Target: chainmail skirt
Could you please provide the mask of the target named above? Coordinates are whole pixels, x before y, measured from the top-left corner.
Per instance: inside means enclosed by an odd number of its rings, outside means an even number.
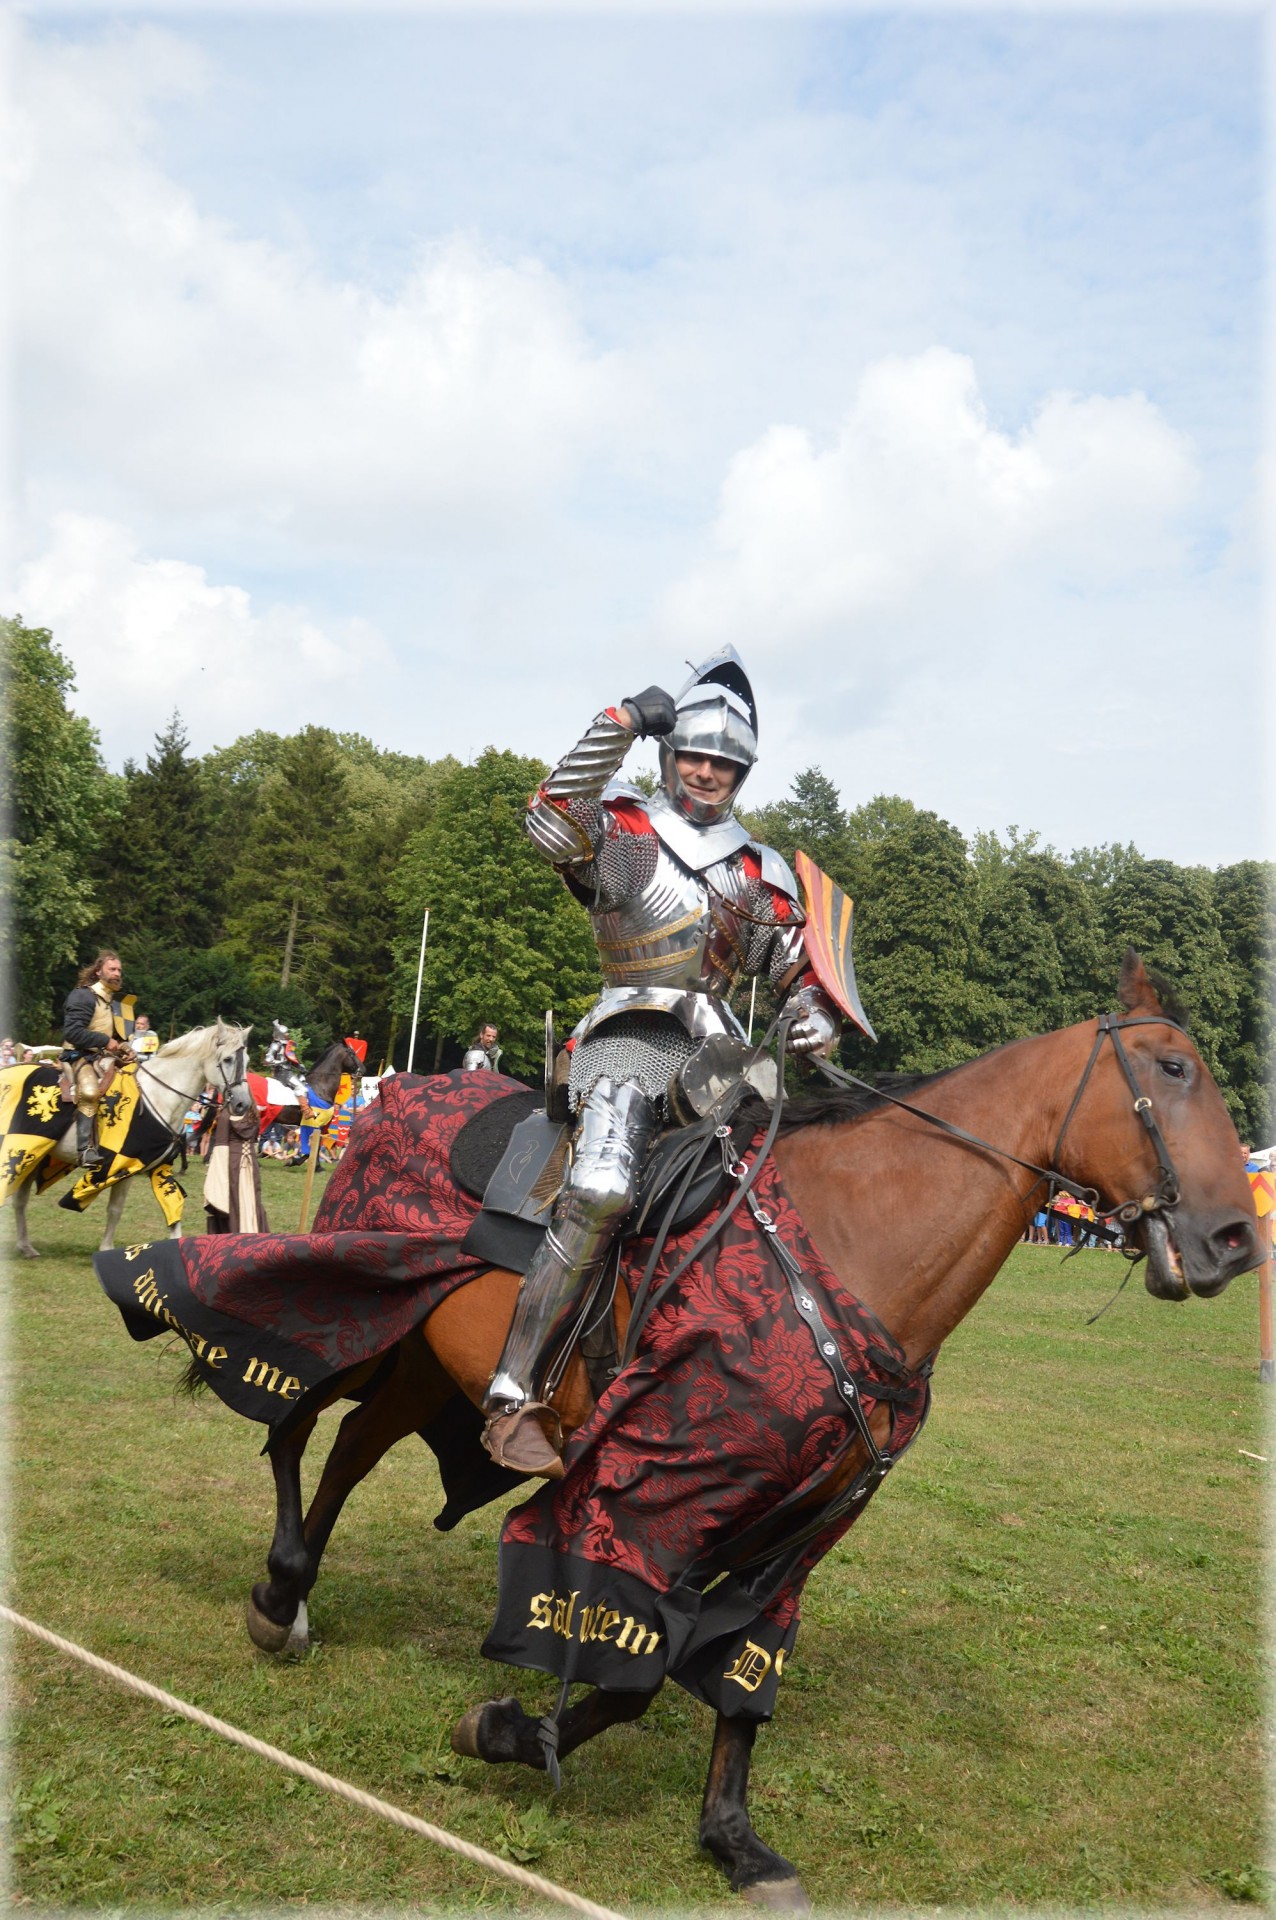
[[[700,1044],[690,1036],[676,1016],[648,1011],[614,1016],[572,1049],[568,1088],[570,1110],[575,1112],[599,1078],[607,1076],[636,1085],[657,1105],[661,1117],[667,1117],[666,1095],[669,1080]]]

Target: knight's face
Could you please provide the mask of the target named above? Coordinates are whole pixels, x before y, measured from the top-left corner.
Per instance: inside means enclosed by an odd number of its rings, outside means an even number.
[[[683,786],[692,798],[711,805],[720,805],[729,799],[739,780],[741,769],[735,762],[720,756],[708,754],[680,753],[676,755],[676,764]]]
[[[99,973],[99,979],[103,985],[113,990],[119,987],[122,982],[122,965],[118,957],[112,956],[102,962]]]

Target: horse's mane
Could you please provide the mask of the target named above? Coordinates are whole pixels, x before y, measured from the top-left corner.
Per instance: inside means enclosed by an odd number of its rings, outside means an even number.
[[[161,1058],[172,1060],[199,1054],[206,1050],[209,1037],[216,1029],[216,1024],[193,1029],[162,1044],[151,1058],[157,1060]],[[238,1030],[227,1022],[217,1022],[222,1026]]]
[[[827,1087],[786,1100],[777,1132],[780,1137],[812,1127],[845,1124],[865,1117],[888,1104],[882,1094],[904,1100],[970,1066],[986,1060],[1032,1036],[1022,1036],[948,1068],[926,1074],[875,1073],[872,1088],[845,1088]],[[1149,972],[1148,976],[1168,1020],[1188,1032],[1188,1010],[1177,989],[1161,975]],[[755,1096],[741,1104],[740,1115],[764,1128],[770,1120],[770,1105]]]
[[[779,1135],[784,1136],[810,1127],[839,1125],[860,1119],[886,1105],[885,1094],[905,1099],[960,1069],[950,1068],[928,1074],[882,1073],[874,1076],[874,1086],[868,1089],[827,1087],[786,1099],[780,1118]],[[745,1121],[755,1121],[760,1128],[765,1128],[771,1116],[771,1106],[758,1096],[752,1096],[741,1105],[740,1114]]]
[[[336,1038],[328,1045],[316,1059],[309,1072],[313,1074],[337,1053],[350,1053],[357,1060],[358,1056],[344,1039]]]

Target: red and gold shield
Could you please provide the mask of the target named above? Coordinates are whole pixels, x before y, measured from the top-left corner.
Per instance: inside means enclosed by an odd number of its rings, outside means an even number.
[[[852,959],[853,901],[800,849],[795,854],[796,871],[803,891],[806,912],[805,943],[808,957],[821,985],[850,1021],[871,1040],[877,1037],[859,999]]]

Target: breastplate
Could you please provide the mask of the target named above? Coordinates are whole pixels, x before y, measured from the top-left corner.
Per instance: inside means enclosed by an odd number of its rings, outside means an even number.
[[[742,896],[748,884],[742,861],[733,857],[706,868],[703,873],[690,873],[661,841],[655,873],[643,891],[614,910],[593,912],[592,918],[603,976],[608,987],[674,987],[726,996],[739,974],[746,959],[749,923],[732,912],[730,902]]]

